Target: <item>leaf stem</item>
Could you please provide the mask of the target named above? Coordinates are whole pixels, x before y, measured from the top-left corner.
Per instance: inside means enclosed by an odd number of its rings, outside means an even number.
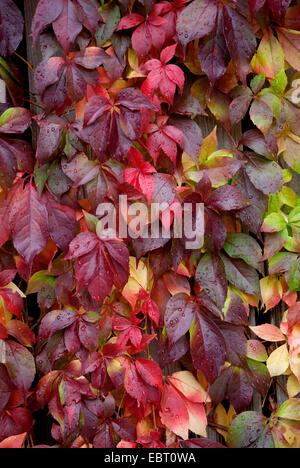
[[[17,57],[26,64],[32,73],[36,72],[35,71],[32,65],[23,57],[16,52],[14,52],[14,55]]]

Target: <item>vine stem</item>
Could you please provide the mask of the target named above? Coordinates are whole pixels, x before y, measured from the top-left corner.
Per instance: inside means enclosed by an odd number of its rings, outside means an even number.
[[[220,425],[212,421],[208,421],[208,426],[209,426],[213,428],[222,430],[227,432],[229,431],[229,427],[221,425]]]
[[[25,99],[25,101],[41,109],[45,112],[45,108],[40,104],[30,99]]]
[[[23,57],[16,52],[14,52],[14,55],[17,57],[26,64],[32,73],[36,72],[35,71],[32,65]]]

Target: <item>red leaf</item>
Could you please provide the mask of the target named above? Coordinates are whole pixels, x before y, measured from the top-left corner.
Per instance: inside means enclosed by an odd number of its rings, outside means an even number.
[[[213,30],[215,26],[218,8],[216,0],[194,0],[178,14],[176,27],[179,40],[185,46],[191,41],[195,39],[201,38],[209,34]]]
[[[123,289],[128,279],[129,271],[129,255],[128,250],[124,244],[118,240],[101,241],[94,233],[88,232],[79,234],[70,244],[68,254],[64,260],[78,259],[75,264],[75,276],[78,282],[78,291],[86,286],[92,297],[97,301],[102,301],[111,291],[113,284],[119,289]]]
[[[32,35],[35,42],[43,30],[52,23],[59,17],[62,12],[63,8],[63,0],[52,0],[50,4],[48,0],[40,0],[38,3],[33,20],[32,25]]]
[[[75,211],[71,208],[65,205],[59,204],[53,197],[49,196],[47,198],[47,206],[49,225],[49,234],[52,239],[56,244],[63,252],[67,252],[70,243],[74,238],[76,234],[77,221]]]
[[[148,316],[152,321],[155,325],[157,327],[159,326],[160,318],[160,312],[158,306],[150,297],[143,302],[142,307],[142,311],[145,316],[148,315]]]
[[[0,415],[6,406],[9,400],[11,395],[12,385],[6,367],[2,364],[0,364]]]
[[[190,298],[186,295],[181,293],[170,298],[167,304],[164,317],[164,321],[169,340],[171,345],[177,342],[181,337],[185,335],[192,325],[194,319],[195,311],[195,306],[193,302],[188,299]]]
[[[239,210],[246,207],[250,205],[250,201],[236,188],[232,186],[225,186],[216,189],[206,200],[206,205],[210,208],[215,209],[220,211],[224,211]]]
[[[20,319],[21,319],[22,315],[23,307],[23,300],[19,293],[15,292],[8,288],[3,288],[5,289],[0,289],[0,295],[4,301],[5,305],[10,312]]]
[[[3,440],[0,444],[0,448],[20,449],[23,445],[27,434],[26,432],[18,435],[12,436],[11,436]]]
[[[166,19],[159,16],[160,12],[156,4],[146,19],[140,15],[136,14],[131,14],[122,18],[117,29],[117,31],[138,26],[132,36],[132,46],[138,56],[145,57],[151,48],[152,44],[157,50],[160,50],[165,40],[165,34],[164,27],[167,23]]]
[[[68,54],[76,38],[82,29],[82,25],[77,16],[75,7],[71,0],[63,0],[63,8],[61,13],[57,19],[53,23],[53,28],[57,38],[63,48],[65,53]]]
[[[34,359],[32,355],[26,348],[19,344],[13,341],[7,340],[5,343],[6,352],[5,353],[5,364],[11,379],[15,386],[25,395],[30,388],[34,379],[36,370],[35,365]]]
[[[0,5],[0,55],[6,57],[14,52],[18,47],[21,41],[23,36],[24,20],[21,12],[12,0],[1,0]]]
[[[73,324],[77,317],[76,313],[72,310],[55,310],[48,313],[42,320],[39,328],[39,332],[38,339],[43,340],[50,337],[55,333],[60,330],[62,330],[68,327]]]
[[[268,0],[268,3],[274,17],[275,21],[281,23],[283,22],[288,8],[291,3],[291,0]]]
[[[128,88],[119,92],[114,103],[107,97],[101,96],[95,96],[90,99],[86,105],[84,119],[84,128],[80,130],[79,135],[85,142],[89,143],[100,158],[107,149],[110,152],[111,156],[117,159],[123,159],[131,147],[132,140],[138,139],[141,135],[142,116],[141,109],[152,109],[153,107],[149,100],[140,91],[133,88]],[[115,111],[117,106],[119,112]]]
[[[212,320],[202,313],[198,313],[196,321],[191,333],[191,351],[194,367],[202,372],[210,383],[214,382],[220,374],[225,361],[226,353],[226,345],[222,334]]]
[[[184,439],[188,438],[189,419],[189,415],[183,400],[175,390],[169,385],[164,385],[161,401],[161,407],[160,416],[162,424],[168,428],[168,429]]]
[[[162,387],[162,374],[161,369],[157,363],[148,359],[137,358],[135,362],[135,365],[138,372],[141,378],[149,385],[160,388]]]
[[[31,123],[32,115],[30,111],[26,109],[19,107],[15,107],[7,110],[1,115],[0,120],[0,133],[9,134],[17,134],[25,132]]]
[[[239,77],[246,87],[246,77],[249,71],[250,62],[256,50],[256,39],[252,27],[244,17],[234,9],[228,6],[224,5],[223,13],[224,15],[224,34],[227,46],[237,71]]]
[[[13,240],[15,248],[25,260],[30,270],[35,256],[39,254],[46,246],[49,234],[48,225],[48,216],[46,208],[34,185],[30,182],[23,188],[21,185],[13,199],[9,217]]]

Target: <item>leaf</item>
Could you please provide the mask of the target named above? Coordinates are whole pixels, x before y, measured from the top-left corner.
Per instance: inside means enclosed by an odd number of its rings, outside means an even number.
[[[163,389],[162,394],[160,405],[161,409],[160,414],[161,421],[163,425],[176,434],[184,439],[188,439],[189,415],[183,400],[175,390],[169,385],[165,385]]]
[[[94,96],[88,102],[85,108],[84,123],[84,127],[79,133],[80,138],[91,145],[100,158],[107,149],[113,158],[120,159],[124,158],[131,146],[132,140],[138,139],[141,135],[142,116],[141,109],[152,109],[153,107],[148,98],[139,91],[133,88],[128,88],[119,92],[114,103],[106,97],[102,96]],[[114,105],[118,108],[119,112],[116,111]]]
[[[13,436],[11,436],[5,439],[1,442],[0,443],[0,448],[19,449],[21,449],[25,441],[27,434],[26,432],[24,433]]]
[[[162,9],[162,5],[155,5],[145,19],[141,14],[132,13],[122,18],[118,26],[116,31],[118,31],[138,26],[132,34],[132,44],[133,48],[139,57],[144,58],[150,50],[152,46],[157,50],[160,50],[165,41],[165,27],[167,20],[160,16]]]
[[[62,145],[64,145],[64,130],[66,126],[65,122],[60,118],[54,115],[46,116],[36,116],[35,119],[39,125],[40,129],[39,135],[37,143],[37,152],[36,156],[40,163],[43,164],[51,158],[55,157],[58,151],[62,149]]]
[[[269,324],[265,324],[263,325],[251,327],[250,328],[258,337],[266,341],[274,342],[278,342],[286,340],[285,339],[284,335],[282,333],[279,328],[273,325]]]
[[[68,327],[74,323],[76,319],[76,312],[70,309],[64,310],[54,310],[48,313],[42,320],[40,325],[39,330],[38,340],[43,340],[48,338],[54,335],[58,331],[62,330]]]
[[[156,173],[156,169],[149,163],[144,160],[142,155],[136,148],[132,147],[129,151],[127,155],[129,162],[133,167],[124,169],[124,181],[132,185],[142,193],[146,196],[148,204],[149,206],[156,188],[156,184],[155,177],[152,175]]]
[[[26,394],[30,388],[34,379],[36,370],[35,365],[34,359],[31,353],[25,348],[21,345],[13,341],[6,340],[5,364],[11,379],[14,384],[23,394]]]
[[[14,134],[23,133],[30,126],[31,122],[31,112],[26,109],[19,107],[13,107],[15,108],[10,108],[5,111],[0,117],[0,133],[9,134]]]
[[[181,337],[185,335],[192,325],[194,319],[195,311],[195,306],[193,302],[189,300],[188,296],[184,294],[180,293],[170,298],[167,304],[164,316],[164,321],[170,344],[171,345],[177,342]]]
[[[258,274],[255,269],[247,265],[244,261],[237,259],[230,259],[226,256],[222,254],[219,254],[223,262],[227,278],[229,282],[242,291],[248,294],[253,294],[260,297],[260,293],[259,280]]]
[[[214,322],[201,312],[196,314],[196,320],[190,332],[191,338],[191,353],[194,367],[202,372],[210,383],[212,383],[217,379],[221,372],[223,366],[225,362],[226,350],[225,342],[223,336]]]
[[[222,263],[218,257],[207,253],[201,259],[196,270],[195,279],[197,283],[201,289],[214,303],[219,309],[221,311],[224,305],[227,295],[227,284],[224,267]]]
[[[300,62],[299,58],[300,44],[300,32],[284,28],[277,28],[277,32],[279,41],[282,47],[284,53],[285,59],[292,67],[299,71],[300,71]]]
[[[49,234],[50,236],[56,244],[63,252],[67,252],[70,243],[74,238],[76,234],[77,221],[76,218],[75,211],[71,208],[65,205],[59,204],[53,197],[48,197],[47,202],[47,206],[49,226]]]
[[[144,381],[149,385],[159,388],[161,388],[163,384],[162,383],[162,375],[161,370],[158,364],[155,362],[148,359],[137,358],[136,362],[135,360],[135,365],[138,372]]]
[[[282,404],[277,412],[276,416],[282,418],[290,420],[298,421],[300,420],[299,411],[299,399],[291,399],[286,401]]]
[[[232,423],[229,430],[227,441],[228,446],[231,448],[247,448],[252,444],[259,438],[263,431],[265,424],[265,420],[264,416],[252,411],[248,411],[241,414],[236,417]]]
[[[6,57],[14,52],[18,47],[23,37],[24,21],[21,11],[19,9],[12,0],[2,0],[0,6],[0,55]]]
[[[203,403],[211,401],[208,394],[196,379],[190,371],[180,371],[172,374],[172,376],[167,378],[169,381],[175,388],[178,391],[188,400],[194,403]]]
[[[117,27],[120,21],[120,10],[118,5],[110,5],[102,8],[100,13],[102,20],[105,22],[99,26],[95,34],[95,38],[98,46],[101,47],[107,40],[111,38],[113,33]]]
[[[284,21],[285,15],[289,6],[291,2],[291,0],[268,0],[268,3],[273,15],[275,20],[280,23]]]
[[[40,0],[37,5],[34,16],[32,24],[32,36],[35,43],[38,37],[44,29],[56,20],[60,15],[62,11],[63,7],[63,0],[56,0],[51,2],[51,4],[46,0]]]
[[[261,232],[273,233],[281,231],[287,226],[287,223],[285,218],[282,213],[275,213],[275,212],[268,215],[267,215],[261,228]]]
[[[255,187],[266,195],[277,193],[281,189],[284,182],[282,170],[278,163],[265,160],[259,157],[251,157],[251,163],[246,165],[246,171],[252,183]]]
[[[148,61],[143,65],[143,70],[149,73],[140,90],[151,100],[155,92],[159,92],[159,98],[166,100],[169,104],[173,104],[174,97],[176,90],[176,86],[178,86],[182,95],[185,78],[183,71],[177,66],[172,64],[168,65],[167,64],[172,58],[174,56],[176,45],[170,46],[163,49],[160,55],[160,60],[156,59],[152,59]]]
[[[230,57],[224,38],[221,34],[217,34],[213,36],[213,37],[199,43],[199,51],[198,49],[200,63],[202,69],[208,77],[210,81],[212,86],[225,74],[229,61]]]
[[[209,34],[215,26],[217,14],[217,2],[214,0],[195,0],[182,10],[179,14],[177,20],[176,28],[179,40],[184,47],[192,40],[201,38]]]
[[[10,224],[14,245],[16,249],[25,260],[30,270],[35,256],[39,254],[46,246],[49,234],[48,225],[48,214],[45,206],[38,194],[34,185],[30,181],[24,188],[20,186],[13,200],[13,204],[10,211]]]
[[[184,139],[183,145],[184,151],[189,155],[196,161],[198,161],[198,158],[201,151],[202,145],[202,133],[201,129],[197,123],[193,120],[188,118],[183,117],[179,117],[175,116],[177,117],[172,117],[169,121],[169,123],[181,131],[183,135],[183,141]]]
[[[73,181],[73,187],[75,188],[79,187],[88,183],[98,176],[99,172],[99,167],[97,162],[89,160],[84,153],[78,153],[72,160],[68,162],[66,158],[62,160],[62,169],[66,176]]]
[[[87,288],[93,298],[97,301],[102,301],[111,291],[113,284],[119,289],[123,289],[128,280],[129,270],[129,254],[126,246],[120,240],[114,240],[102,241],[93,233],[89,232],[85,232],[78,235],[69,245],[69,251],[64,260],[76,259],[74,270],[76,278],[78,282],[78,292],[84,287],[88,287]]]
[[[286,344],[281,346],[274,351],[272,352],[267,361],[267,367],[272,378],[273,377],[278,376],[283,374],[286,372],[289,367],[289,355],[287,346]]]
[[[5,408],[10,398],[11,393],[12,389],[12,385],[6,368],[1,362],[0,364],[0,374],[1,378],[0,383],[0,410],[1,414],[2,412]],[[0,360],[6,360],[1,358]]]
[[[227,211],[238,210],[246,207],[250,205],[250,203],[246,197],[235,187],[231,186],[225,186],[216,189],[206,200],[206,205],[211,208],[216,210],[223,211]]]
[[[251,205],[239,211],[239,216],[244,225],[260,239],[261,235],[260,231],[264,216],[268,206],[267,201],[267,197],[257,190],[251,182],[245,171],[246,170],[242,170],[239,175],[237,184],[237,188],[248,197],[251,201]]]
[[[246,84],[246,77],[249,71],[250,63],[256,49],[256,39],[252,28],[246,19],[234,9],[225,5],[223,13],[224,17],[224,34],[227,46],[231,56],[239,77],[245,86]]]
[[[228,255],[232,258],[240,258],[244,260],[248,265],[261,271],[261,267],[260,263],[262,259],[262,252],[260,247],[258,243],[253,238],[246,234],[240,233],[228,233],[227,236],[226,241],[224,245],[224,249]]]
[[[154,162],[157,163],[161,150],[165,153],[174,165],[176,164],[176,159],[178,150],[176,145],[179,145],[182,149],[184,146],[184,137],[182,131],[178,128],[172,125],[168,125],[168,117],[162,116],[157,118],[157,124],[152,124],[148,127],[147,132],[149,134],[147,141],[147,148]]]
[[[82,29],[82,25],[77,16],[75,7],[71,0],[63,0],[63,8],[61,13],[57,19],[53,23],[53,28],[57,38],[66,54],[70,52],[71,47],[79,33],[80,33]]]
[[[277,74],[284,68],[284,54],[281,46],[279,42],[273,34],[272,30],[268,29],[265,33],[260,43],[256,53],[251,62],[251,67],[254,73],[258,74],[265,74],[267,78],[274,79]]]

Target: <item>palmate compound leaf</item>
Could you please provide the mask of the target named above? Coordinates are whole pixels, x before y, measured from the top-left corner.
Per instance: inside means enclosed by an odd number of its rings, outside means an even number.
[[[75,235],[77,222],[74,210],[69,207],[59,203],[47,192],[40,196],[34,184],[30,181],[26,185],[20,184],[14,194],[8,211],[9,215],[9,224],[15,248],[24,259],[30,271],[35,257],[46,247],[49,237],[51,237],[59,248],[66,252],[69,244]]]
[[[52,110],[63,107],[67,103],[80,101],[84,97],[87,87],[87,83],[96,86],[98,82],[98,76],[97,67],[106,63],[110,60],[110,56],[102,49],[97,47],[88,47],[84,50],[65,57],[60,57],[52,56],[43,60],[36,68],[34,78],[35,86],[41,97],[43,103],[47,110]]]
[[[184,371],[175,373],[167,379],[168,384],[164,385],[161,403],[161,409],[160,414],[162,422],[166,425],[166,427],[174,432],[182,438],[187,438],[189,430],[198,435],[206,437],[207,419],[203,403],[211,401],[208,395],[190,371]]]
[[[103,301],[106,296],[110,293],[113,285],[122,290],[127,282],[129,274],[129,253],[127,248],[124,243],[116,239],[106,241],[99,239],[97,235],[91,232],[81,232],[70,244],[69,251],[64,260],[71,260],[76,259],[74,270],[75,277],[78,282],[78,292],[85,286],[93,298],[97,301]]]
[[[164,43],[166,34],[164,28],[167,24],[167,20],[160,16],[164,9],[163,2],[158,2],[153,7],[150,13],[146,15],[146,17],[136,13],[132,13],[122,18],[118,26],[117,31],[132,28],[136,28],[132,35],[132,46],[138,56],[142,58],[145,57],[152,47],[158,50],[160,50]]]
[[[159,97],[166,100],[169,104],[173,104],[174,97],[176,90],[176,86],[178,86],[182,95],[185,77],[183,71],[177,66],[173,64],[166,64],[173,58],[177,44],[164,48],[160,55],[160,59],[152,59],[146,62],[143,68],[145,71],[149,72],[147,78],[142,84],[141,91],[151,99],[155,92],[159,92]]]
[[[138,358],[134,362],[128,363],[125,371],[124,386],[127,393],[138,402],[143,405],[147,403],[158,403],[162,386],[162,376],[160,367],[154,361]]]
[[[83,26],[89,30],[93,35],[98,27],[99,16],[97,8],[92,0],[52,0],[49,4],[48,0],[40,0],[36,9],[32,24],[32,35],[35,42],[39,36],[51,23],[57,38],[63,48],[65,53],[69,53],[74,42],[81,31]]]
[[[21,12],[14,2],[11,0],[2,0],[0,4],[0,55],[6,57],[14,52],[18,47],[21,41],[23,36],[24,20]]]
[[[85,107],[84,122],[83,128],[78,133],[79,137],[84,141],[90,144],[100,158],[106,150],[111,156],[117,159],[123,159],[129,150],[133,140],[138,139],[141,135],[142,115],[142,111],[146,109],[153,109],[153,106],[145,95],[138,90],[133,88],[126,88],[117,94],[114,103],[109,96],[95,96],[90,99]]]
[[[144,160],[143,156],[136,148],[132,147],[129,151],[127,155],[131,168],[125,168],[123,173],[124,181],[132,185],[138,190],[144,194],[146,198],[149,206],[153,195],[155,191],[156,183],[154,176],[153,176],[156,172],[156,170],[151,164]]]

